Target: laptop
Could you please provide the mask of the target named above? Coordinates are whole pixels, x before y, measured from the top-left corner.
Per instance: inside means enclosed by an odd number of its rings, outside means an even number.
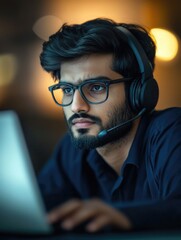
[[[0,232],[38,234],[36,233],[44,234],[51,233],[53,230],[46,220],[46,215],[44,206],[38,186],[33,168],[20,124],[17,114],[13,111],[0,111]]]

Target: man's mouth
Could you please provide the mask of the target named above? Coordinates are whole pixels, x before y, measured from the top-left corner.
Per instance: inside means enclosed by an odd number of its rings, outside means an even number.
[[[87,118],[77,118],[73,120],[72,121],[72,126],[75,126],[77,128],[83,128],[81,129],[85,128],[83,129],[88,128],[89,128],[94,124],[96,123],[92,120]]]

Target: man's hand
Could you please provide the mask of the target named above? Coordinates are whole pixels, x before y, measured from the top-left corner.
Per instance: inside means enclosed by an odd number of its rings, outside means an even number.
[[[48,219],[50,223],[54,223],[61,222],[60,225],[63,229],[67,230],[71,230],[75,227],[85,222],[89,221],[86,226],[86,230],[90,232],[95,232],[102,229],[102,228],[108,226],[112,226],[124,230],[130,230],[132,227],[130,222],[128,218],[122,213],[101,201],[102,200],[94,199],[85,201],[74,199],[63,204],[52,211],[48,215]]]

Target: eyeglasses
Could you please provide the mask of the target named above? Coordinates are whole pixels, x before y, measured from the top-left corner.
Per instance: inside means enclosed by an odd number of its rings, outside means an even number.
[[[109,93],[109,87],[110,85],[133,80],[133,78],[122,78],[113,80],[101,79],[97,79],[87,80],[77,85],[72,85],[74,84],[64,82],[60,82],[57,84],[53,85],[48,88],[51,93],[54,100],[57,105],[64,107],[69,106],[73,101],[75,90],[79,91],[81,96],[87,103],[92,104],[99,104],[104,102],[108,99]]]

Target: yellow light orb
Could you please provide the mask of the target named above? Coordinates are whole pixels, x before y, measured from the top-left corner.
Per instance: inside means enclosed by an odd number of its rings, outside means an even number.
[[[164,61],[170,61],[175,58],[176,55],[178,51],[178,41],[175,35],[169,31],[164,29],[156,28],[154,28],[150,30],[151,34],[152,35],[153,35],[155,39],[157,48],[156,51],[156,57]]]
[[[48,40],[49,38],[49,36],[58,31],[58,30],[62,24],[61,20],[57,17],[49,15],[39,18],[35,23],[34,22],[33,29],[34,32],[40,39],[44,40]]]
[[[6,85],[11,84],[13,81],[18,70],[18,62],[16,56],[12,54],[0,54],[0,87]]]

